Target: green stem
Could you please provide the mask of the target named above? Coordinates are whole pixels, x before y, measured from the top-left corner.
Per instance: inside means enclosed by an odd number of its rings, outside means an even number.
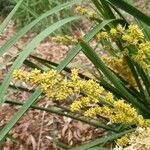
[[[45,108],[34,105],[30,105],[32,106],[30,108],[34,109],[38,109],[39,110],[48,112],[56,114],[61,116],[65,116],[71,118],[82,122],[88,124],[97,128],[102,128],[106,130],[110,130],[111,131],[116,132],[118,131],[114,129],[105,125],[100,125],[98,122],[94,121],[88,121],[90,120],[83,117],[76,116],[75,114],[71,113],[67,113],[60,111],[61,110],[56,107],[55,108],[53,107],[49,108]],[[24,103],[13,101],[7,100],[4,102],[10,104],[14,105],[18,105],[22,106]]]

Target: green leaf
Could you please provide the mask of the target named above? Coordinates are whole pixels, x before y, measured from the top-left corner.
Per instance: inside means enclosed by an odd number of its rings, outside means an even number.
[[[5,43],[0,49],[0,56],[2,55],[10,49],[19,39],[23,36],[33,27],[39,22],[43,19],[49,16],[50,15],[51,15],[66,8],[82,1],[83,0],[73,0],[73,1],[66,3],[60,5],[54,8],[49,11],[48,11],[29,24],[23,28]]]
[[[23,50],[17,58],[7,74],[3,81],[2,85],[0,87],[0,94],[1,92],[0,99],[0,105],[2,105],[3,104],[5,100],[3,98],[5,94],[10,82],[12,78],[12,74],[14,70],[20,68],[18,67],[22,67],[21,66],[24,61],[34,49],[40,42],[56,30],[63,25],[65,25],[67,23],[80,18],[81,17],[68,17],[70,18],[66,18],[55,23],[47,28],[36,36]]]
[[[103,138],[98,139],[89,143],[81,145],[81,146],[74,148],[69,149],[72,150],[86,150],[95,146],[107,143],[107,142],[112,141],[126,134],[134,131],[136,129],[129,129],[131,130],[123,131],[125,132],[111,134],[110,136],[107,136]]]
[[[97,0],[91,0],[92,2],[98,10],[102,16],[105,16],[101,3]]]
[[[20,0],[16,5],[14,8],[6,18],[0,26],[0,35],[2,33],[8,24],[10,20],[11,20],[15,13],[18,9],[23,1],[24,0]]]
[[[149,41],[150,39],[150,31],[149,33],[150,29],[150,26],[147,25],[141,21],[137,19],[136,20],[143,32],[146,39],[147,40]]]
[[[43,69],[31,61],[27,59],[24,61],[24,64],[33,69],[35,69],[35,68],[39,70],[44,71]]]
[[[142,21],[148,25],[150,26],[150,17],[141,12],[137,9],[131,5],[122,0],[107,0],[107,1],[121,9],[125,11],[131,15]]]
[[[27,4],[23,2],[21,6],[21,8],[26,10],[27,11],[31,14],[33,14],[31,15],[35,18],[37,18],[39,15],[29,7],[26,5]],[[17,3],[17,0],[14,1]]]
[[[108,149],[103,147],[97,146],[93,147],[86,150],[108,150]]]
[[[105,19],[115,19],[116,18],[113,12],[110,8],[109,3],[105,0],[98,0],[101,2],[103,10],[104,10],[104,15]]]

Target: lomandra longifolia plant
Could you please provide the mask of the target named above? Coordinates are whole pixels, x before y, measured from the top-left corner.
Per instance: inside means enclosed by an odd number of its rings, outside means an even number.
[[[149,134],[150,130],[150,80],[149,76],[150,66],[150,33],[149,35],[150,18],[135,8],[132,3],[126,3],[125,1],[111,0],[91,0],[90,6],[86,5],[78,5],[74,8],[77,15],[83,16],[90,21],[92,26],[91,30],[82,37],[76,39],[68,35],[53,36],[52,39],[56,42],[60,42],[69,47],[73,47],[68,53],[67,57],[58,65],[57,64],[35,56],[31,56],[33,60],[37,61],[43,65],[53,69],[46,71],[42,69],[37,65],[31,65],[32,61],[29,63],[31,68],[35,68],[28,72],[20,69],[19,68],[39,42],[59,27],[66,23],[79,18],[80,17],[70,17],[57,22],[43,31],[29,43],[19,55],[8,73],[1,86],[0,90],[2,93],[0,97],[1,99],[1,104],[4,102],[19,105],[23,105],[20,109],[0,132],[0,140],[4,139],[4,138],[19,119],[29,108],[33,108],[42,110],[43,108],[37,107],[32,105],[40,95],[44,95],[55,103],[55,107],[45,110],[45,111],[72,118],[96,127],[105,129],[111,135],[92,141],[91,142],[71,149],[81,150],[88,149],[104,149],[106,143],[112,141],[110,148],[115,150],[128,149],[137,149],[142,148],[149,150],[150,146],[149,142],[150,138]],[[33,94],[25,104],[3,100],[3,97],[8,87],[12,77],[13,77],[14,81],[22,81],[35,90]],[[94,78],[92,78],[83,75],[76,69],[71,69],[67,66],[71,61],[81,50],[94,66],[92,73]],[[77,1],[73,1],[57,7],[50,11],[52,13],[66,7],[77,3]],[[6,52],[12,45],[8,40],[9,46],[4,45],[1,49],[1,53]],[[12,41],[15,43],[23,31],[29,31],[25,27]],[[131,22],[123,14],[129,13],[133,18]],[[92,41],[96,43],[96,48],[91,45]],[[97,54],[97,49],[101,50],[101,55]],[[34,23],[38,22],[37,18],[28,28]],[[44,13],[42,17],[47,16]],[[64,69],[63,73],[60,72]]]

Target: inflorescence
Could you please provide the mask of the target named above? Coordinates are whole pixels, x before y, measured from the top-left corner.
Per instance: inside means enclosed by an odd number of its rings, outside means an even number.
[[[127,29],[120,24],[119,24],[115,27],[117,28],[111,28],[110,31],[103,31],[97,34],[96,36],[96,40],[100,41],[101,40],[110,40],[111,42],[116,41],[121,39],[122,46],[123,50],[121,50],[122,54],[122,55],[126,56],[127,55],[134,61],[139,64],[145,69],[149,71],[150,67],[149,56],[150,58],[150,43],[149,41],[145,41],[143,32],[142,31],[137,25],[129,25]]]
[[[80,78],[76,69],[72,70],[70,79],[64,77],[60,74],[58,74],[56,70],[51,70],[47,72],[43,72],[43,73],[39,70],[35,69],[30,72],[28,72],[20,70],[15,70],[13,75],[16,80],[20,80],[25,82],[33,86],[34,87],[40,87],[45,95],[50,99],[57,101],[60,101],[65,102],[65,100],[70,100],[70,110],[75,113],[80,113],[84,115],[85,117],[89,117],[93,118],[101,116],[108,119],[109,123],[118,124],[123,123],[129,125],[135,125],[145,127],[150,125],[150,121],[149,120],[145,120],[142,116],[138,114],[137,110],[127,103],[124,100],[115,98],[113,94],[112,93],[107,91],[95,81],[93,79],[85,80]]]

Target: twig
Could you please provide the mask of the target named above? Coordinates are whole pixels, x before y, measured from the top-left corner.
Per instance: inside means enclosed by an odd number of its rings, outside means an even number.
[[[60,111],[61,110],[56,107],[45,108],[34,105],[30,105],[32,106],[30,108],[34,109],[38,109],[39,110],[48,112],[56,114],[61,116],[65,116],[71,118],[82,122],[88,124],[97,128],[103,128],[103,129],[115,132],[117,132],[119,131],[111,127],[104,125],[101,124],[95,121],[90,121],[90,120],[83,117],[81,117],[71,113],[65,113],[64,110]],[[19,102],[6,100],[5,103],[8,103],[14,105],[22,105],[25,103],[21,103]]]
[[[39,134],[37,148],[37,150],[40,150],[40,146],[42,134],[43,129],[44,125],[44,120],[46,111],[44,111],[42,115],[42,120],[40,129]],[[48,104],[44,107],[47,108],[49,104]]]

